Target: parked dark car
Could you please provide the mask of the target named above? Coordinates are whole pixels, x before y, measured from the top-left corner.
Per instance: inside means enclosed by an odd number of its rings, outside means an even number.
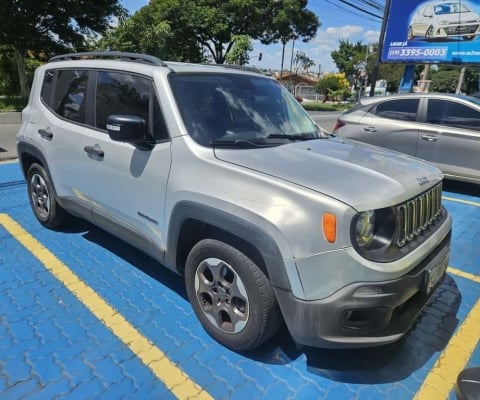
[[[441,169],[447,178],[480,184],[480,100],[469,96],[435,93],[412,93],[382,97],[362,98],[360,103],[339,117],[333,133],[344,138],[352,139],[409,154],[431,162]]]

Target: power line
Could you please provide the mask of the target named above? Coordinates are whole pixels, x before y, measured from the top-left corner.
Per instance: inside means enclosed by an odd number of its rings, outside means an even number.
[[[324,7],[325,2],[329,3],[331,6],[336,8],[342,16],[339,15],[342,21],[345,21],[345,12],[352,16],[377,23],[381,17],[368,9],[373,7],[373,10],[377,10],[383,12],[383,1],[365,0],[355,0],[365,4],[362,7],[356,4],[353,4],[353,0],[348,2],[344,2],[337,0],[309,0],[309,3],[320,9],[319,15],[321,18],[321,11]]]
[[[382,20],[384,16],[380,16],[362,8],[361,6],[353,4],[352,2],[345,0],[338,0],[341,2],[351,7],[356,9],[361,12]],[[370,1],[363,1],[361,0],[361,3],[371,5],[367,3],[373,3]],[[378,7],[378,4],[376,4],[376,7]]]

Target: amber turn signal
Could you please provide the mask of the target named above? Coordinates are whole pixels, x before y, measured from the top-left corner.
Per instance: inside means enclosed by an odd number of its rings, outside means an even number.
[[[330,243],[334,243],[336,240],[336,217],[334,214],[330,213],[324,213],[323,215],[322,222],[324,235],[326,240]]]

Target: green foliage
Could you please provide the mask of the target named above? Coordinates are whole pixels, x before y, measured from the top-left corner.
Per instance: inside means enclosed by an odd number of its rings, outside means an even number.
[[[453,65],[439,65],[437,70],[430,70],[430,76],[431,82],[429,90],[431,92],[442,92],[453,93],[456,91],[460,74],[461,66]],[[466,67],[463,83],[460,90],[464,93],[470,93],[478,91],[478,67]]]
[[[131,17],[121,20],[119,26],[109,31],[94,47],[95,49],[139,52],[154,55],[162,59],[176,61],[203,62],[202,50],[195,37],[194,33],[184,21],[183,16],[185,4],[183,0],[154,0],[138,11]]]
[[[14,53],[14,49],[10,46],[0,46],[0,95],[13,95],[19,93],[20,89],[18,76],[18,72],[15,60]]]
[[[403,76],[405,66],[402,64],[396,64],[386,63],[379,66],[378,80],[383,79],[387,81],[387,91],[390,93],[394,93],[398,92],[400,82]]]
[[[480,90],[479,83],[479,71],[478,67],[467,67],[467,69],[465,75],[463,89],[465,93],[471,93],[476,92]]]
[[[1,112],[12,111],[19,111],[23,109],[27,104],[28,100],[28,98],[24,98],[17,96],[7,96],[3,97],[0,97],[0,110]]]
[[[15,57],[14,47],[5,45],[0,47],[0,95],[5,96],[14,96],[20,93],[20,86],[18,69]],[[29,85],[33,80],[34,70],[43,63],[33,58],[28,58],[25,60],[26,76]]]
[[[302,105],[305,110],[310,111],[343,111],[348,109],[352,107],[352,104],[338,104],[334,103],[314,102],[302,102]]]
[[[168,23],[164,21],[148,24],[138,18],[134,17],[121,21],[117,28],[113,30],[109,30],[94,47],[97,50],[110,50],[143,53],[162,57],[162,50],[166,43],[171,37],[171,32]]]
[[[81,0],[31,0],[29,1],[3,1],[3,9],[0,15],[0,44],[11,45],[23,52],[28,51],[38,53],[48,53],[82,48],[85,36],[97,32],[103,32],[109,25],[111,15],[120,15],[125,12],[119,4],[119,0],[97,0],[93,1]]]
[[[291,40],[303,39],[302,41],[307,42],[315,37],[317,30],[320,25],[318,18],[312,11],[306,9],[307,4],[307,0],[271,0],[262,2],[265,8],[264,17],[264,24],[266,28],[258,38],[265,44],[280,42],[284,44]]]
[[[250,37],[246,35],[237,35],[232,37],[233,45],[231,49],[226,56],[226,62],[230,64],[244,65],[248,63],[249,59],[249,54],[253,49]]]
[[[350,92],[350,84],[346,79],[344,73],[338,73],[334,74],[328,74],[321,78],[317,83],[315,87],[316,92],[323,94],[325,98],[330,98],[334,100],[339,101],[346,97]]]
[[[454,93],[456,90],[459,74],[457,71],[452,70],[448,71],[439,71],[432,75],[429,91],[432,92],[445,92]]]
[[[348,40],[340,39],[339,42],[339,49],[331,52],[331,56],[335,63],[339,71],[345,73],[346,76],[353,76],[357,74],[358,67],[361,62],[365,60],[367,50],[367,46],[362,44],[361,40],[354,44],[349,42]]]
[[[118,28],[108,33],[109,34],[94,47],[107,48],[118,50],[127,49],[131,51],[146,51],[165,59],[197,62],[203,59],[204,48],[216,63],[233,62],[246,63],[251,46],[238,38],[243,37],[260,40],[265,43],[275,42],[288,33],[297,38],[310,39],[315,35],[318,24],[318,20],[312,12],[305,9],[307,0],[198,0],[194,2],[190,0],[151,0],[149,4],[140,10],[129,21],[122,22]],[[280,14],[290,21],[280,32],[278,19]],[[227,56],[233,50],[233,55]]]
[[[79,50],[84,48],[86,36],[92,35],[96,32],[103,32],[109,25],[111,15],[123,15],[125,11],[119,4],[119,0],[97,0],[93,1],[83,0],[11,0],[2,2],[2,10],[0,14],[0,45],[11,46],[14,50],[15,58],[19,72],[19,84],[22,95],[27,97],[29,89],[27,71],[27,66],[24,59],[27,54],[42,60],[55,53]]]
[[[307,56],[304,52],[297,51],[293,60],[294,70],[297,75],[300,72],[308,72],[310,68],[314,66],[315,65],[314,61]]]

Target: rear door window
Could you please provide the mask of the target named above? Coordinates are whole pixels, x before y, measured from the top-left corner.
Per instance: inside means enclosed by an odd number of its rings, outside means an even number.
[[[75,122],[84,123],[85,121],[85,112],[86,94],[88,79],[88,71],[76,70],[58,70],[57,75],[54,96],[52,107],[54,112],[60,116]]]
[[[42,85],[41,96],[42,101],[49,107],[50,107],[51,109],[53,100],[52,96],[53,90],[53,84],[55,72],[51,70],[47,70],[45,73]]]
[[[428,104],[426,122],[437,125],[442,125],[451,127],[475,130],[480,130],[479,122],[480,120],[480,112],[463,104],[452,101],[436,99],[429,99]]]
[[[416,121],[417,114],[419,103],[419,99],[399,99],[395,100],[390,100],[382,102],[375,107],[371,112],[379,117],[398,120],[407,121]]]

